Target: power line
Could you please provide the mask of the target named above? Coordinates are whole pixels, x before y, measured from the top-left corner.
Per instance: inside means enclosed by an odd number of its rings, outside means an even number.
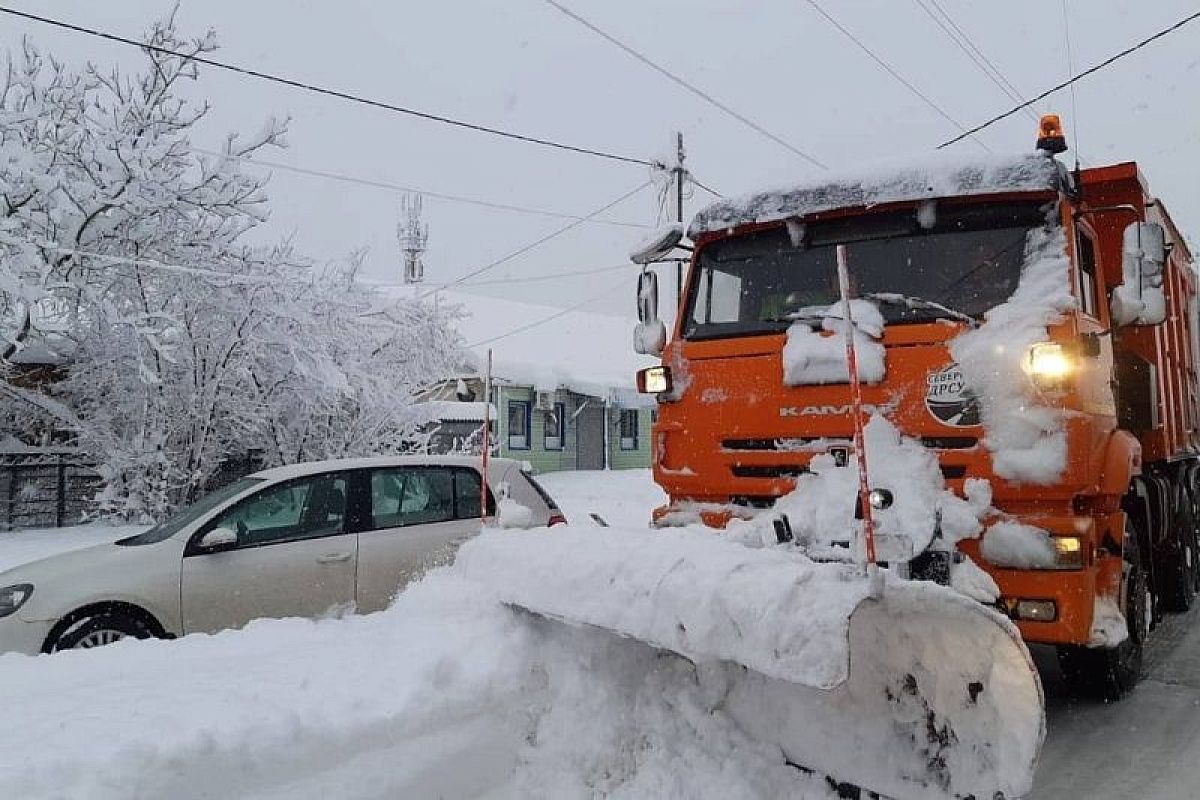
[[[829,169],[825,164],[781,138],[714,97],[653,61],[555,0],[545,0],[546,3],[590,30],[663,76],[774,142],[787,149],[811,164],[821,169]]]
[[[189,146],[189,150],[200,155],[233,160],[252,165],[291,172],[298,174],[402,193],[413,192],[432,198],[506,211],[563,219],[587,221],[591,223],[644,229],[651,226],[639,223],[605,219],[590,219],[580,216],[544,209],[493,202],[469,197],[438,192],[371,179],[300,167],[278,162]]]
[[[16,247],[32,246],[62,255],[100,259],[111,263],[151,268],[188,275],[220,278],[236,284],[258,284],[276,282],[275,278],[242,275],[214,270],[168,263],[152,259],[112,255],[61,246],[54,242],[43,240],[19,240],[0,235],[0,243]]]
[[[646,181],[583,218],[572,222],[504,256],[477,268],[448,283],[440,285],[420,295],[416,299],[421,300],[450,287],[465,283],[469,279],[503,264],[543,244],[564,234],[631,197],[651,185],[653,181]]]
[[[577,303],[562,309],[545,317],[518,327],[501,334],[466,345],[469,349],[492,343],[545,324],[592,303],[614,292],[626,284],[623,279],[622,282],[613,285],[599,294],[591,296]]]
[[[1011,92],[1010,98],[1020,102],[1023,98],[1022,92],[1006,77],[1001,69],[977,46],[969,35],[957,24],[952,16],[939,4],[938,0],[928,0],[929,2],[961,37],[962,39],[991,70],[994,74]]]
[[[725,197],[721,193],[707,186],[695,178],[695,176],[689,172],[689,177],[692,183],[715,197],[720,198]]]
[[[1200,17],[1200,10],[1184,18],[1170,26],[1142,40],[1095,65],[1028,100],[976,126],[957,137],[948,140],[937,146],[937,149],[941,149],[1008,117],[1060,90],[1067,87],[1124,57],[1192,22]]]
[[[546,273],[532,276],[510,277],[480,281],[465,282],[461,286],[468,287],[521,283],[529,283],[566,278],[577,277],[624,270],[628,271],[632,269],[632,265],[629,261],[623,264],[597,268],[564,272]]]
[[[907,88],[943,118],[948,121],[960,130],[964,130],[964,126],[911,83],[827,12],[814,0],[806,1],[822,16],[890,75]],[[976,139],[976,143],[984,149],[990,151],[986,144]]]
[[[1066,63],[1067,69],[1066,73],[1069,77],[1074,70],[1070,31],[1069,14],[1067,0],[1062,0],[1062,9],[1064,36],[1066,48]],[[1072,122],[1071,126],[1074,139],[1074,147],[1077,167],[1080,154],[1078,138],[1080,125],[1077,109],[1076,89],[1072,82],[1070,89]]]
[[[217,60],[196,54],[190,54],[51,18],[0,6],[1,13],[122,44],[263,80],[363,105],[478,132],[538,145],[626,163],[654,166],[652,161],[559,142],[447,117],[293,79],[287,77]]]
[[[917,5],[980,70],[996,86],[1010,99],[1019,102],[1023,101],[1023,97],[993,64],[984,57],[979,49],[970,38],[952,19],[942,7],[936,4],[936,0],[929,0],[945,18],[945,22],[922,0],[913,0]],[[1036,115],[1026,108],[1029,116],[1036,121]]]

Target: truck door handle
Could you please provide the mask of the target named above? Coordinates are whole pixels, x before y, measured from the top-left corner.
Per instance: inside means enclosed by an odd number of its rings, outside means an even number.
[[[351,553],[345,552],[347,553],[332,553],[323,555],[316,558],[317,563],[322,564],[326,564],[344,562],[348,561],[351,557]]]

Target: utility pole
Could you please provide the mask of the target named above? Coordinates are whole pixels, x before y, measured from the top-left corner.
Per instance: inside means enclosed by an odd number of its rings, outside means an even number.
[[[682,225],[684,221],[684,181],[687,174],[684,167],[685,153],[682,132],[677,132],[676,164],[673,170],[675,180],[677,213],[677,222]],[[677,315],[681,303],[683,272],[683,259],[676,259],[676,303]]]

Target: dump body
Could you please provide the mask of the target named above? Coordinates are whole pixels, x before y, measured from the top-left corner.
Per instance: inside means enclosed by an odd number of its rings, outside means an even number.
[[[868,412],[878,412],[935,454],[948,487],[961,496],[968,479],[985,479],[991,486],[993,511],[984,526],[1005,519],[1047,532],[1056,546],[1080,551],[1047,568],[993,564],[981,554],[978,537],[957,545],[996,580],[1001,602],[1027,641],[1079,645],[1096,644],[1101,632],[1096,607],[1119,595],[1125,548],[1138,545],[1158,597],[1168,592],[1163,581],[1179,559],[1195,557],[1194,529],[1186,531],[1191,554],[1184,553],[1178,515],[1195,510],[1197,449],[1197,286],[1187,246],[1133,162],[1083,170],[1073,176],[1019,158],[1011,169],[930,179],[908,175],[867,188],[862,182],[755,196],[701,212],[689,231],[696,245],[683,302],[663,356],[674,387],[661,395],[653,442],[653,475],[672,500],[656,516],[698,503],[709,523],[720,525],[730,517],[722,508],[764,508],[791,491],[814,457],[830,453],[843,460],[853,429],[848,383],[784,383],[788,326],[760,311],[758,328],[730,308],[720,324],[714,323],[714,263],[747,263],[757,251],[774,258],[792,243],[861,236],[860,263],[872,271],[871,241],[888,238],[891,220],[918,219],[903,235],[968,230],[976,237],[928,254],[940,270],[963,270],[957,292],[978,320],[1008,299],[1017,276],[989,232],[999,227],[1019,234],[1031,207],[1050,215],[1048,236],[1062,236],[1071,303],[1049,317],[1040,341],[1060,345],[1070,370],[1050,391],[1040,384],[1007,397],[1013,382],[1033,380],[1020,374],[1003,386],[974,385],[955,360],[971,324],[953,315],[896,312],[882,328],[883,376],[862,386]],[[1167,316],[1160,324],[1116,326],[1109,311],[1113,290],[1124,283],[1123,234],[1134,222],[1160,223],[1170,249],[1162,276]],[[1027,413],[1049,418],[1065,446],[1057,470],[1003,451],[1003,430],[987,421]],[[862,289],[906,295],[929,269],[909,258],[912,267],[862,275]],[[991,250],[990,283],[953,262],[974,246]],[[798,303],[821,294],[816,284],[787,296]],[[744,298],[753,273],[737,272]],[[1029,615],[1022,601],[1042,601]],[[1137,528],[1138,542],[1127,541],[1126,531]]]

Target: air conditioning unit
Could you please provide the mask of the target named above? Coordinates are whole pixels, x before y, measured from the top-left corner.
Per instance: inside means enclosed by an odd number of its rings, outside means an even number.
[[[554,407],[554,403],[555,393],[548,391],[537,391],[535,394],[535,409],[543,411],[552,411]]]

